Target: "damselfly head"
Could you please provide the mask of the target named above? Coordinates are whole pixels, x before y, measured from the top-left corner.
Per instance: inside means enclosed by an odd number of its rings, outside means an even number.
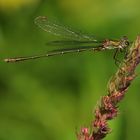
[[[128,47],[130,43],[127,37],[125,36],[124,35],[121,39],[120,43],[120,47],[123,49]]]

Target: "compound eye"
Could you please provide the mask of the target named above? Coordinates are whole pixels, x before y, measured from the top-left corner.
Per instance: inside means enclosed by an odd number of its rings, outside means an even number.
[[[125,44],[127,46],[129,46],[130,42],[129,44],[129,41],[126,41]]]

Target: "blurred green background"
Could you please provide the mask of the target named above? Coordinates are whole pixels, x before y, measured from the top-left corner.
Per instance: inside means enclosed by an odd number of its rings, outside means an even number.
[[[98,101],[101,97],[103,95],[107,94],[107,83],[110,78],[117,69],[114,63],[113,56],[113,51],[107,51],[96,53],[88,52],[77,54],[70,54],[20,63],[8,64],[1,61],[0,66],[0,140],[75,140],[76,138],[75,132],[80,129],[81,126],[90,126],[94,117],[93,113]],[[90,34],[100,38],[120,38],[125,35],[129,37],[129,39],[133,41],[139,33],[140,29],[140,0],[55,0],[0,0],[0,55],[1,60],[6,57],[31,55],[44,53],[51,47],[44,45],[49,41],[58,38],[48,34],[37,27],[34,23],[34,18],[41,15],[45,15],[63,24]],[[129,89],[125,98],[120,105],[120,114],[115,120],[110,121],[110,125],[113,130],[105,139],[108,140],[126,140],[139,139],[140,135],[139,131],[140,125],[140,109],[139,111],[140,101],[140,78],[138,76]]]

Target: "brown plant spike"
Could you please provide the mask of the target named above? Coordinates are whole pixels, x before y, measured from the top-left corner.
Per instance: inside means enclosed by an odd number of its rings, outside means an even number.
[[[101,104],[97,106],[95,110],[95,120],[93,121],[92,128],[92,132],[90,132],[89,128],[82,128],[80,133],[78,135],[78,140],[100,140],[104,138],[111,130],[108,125],[108,120],[110,120],[114,118],[118,115],[118,104],[123,98],[128,88],[131,84],[132,80],[134,80],[136,76],[135,71],[135,70],[137,66],[140,62],[140,36],[138,36],[136,40],[132,45],[129,50],[129,52],[123,61],[115,75],[113,76],[109,82],[108,87],[108,95],[102,97],[100,103]]]

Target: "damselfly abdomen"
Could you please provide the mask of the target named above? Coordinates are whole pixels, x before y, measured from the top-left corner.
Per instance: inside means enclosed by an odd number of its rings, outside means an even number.
[[[74,48],[66,48],[54,50],[48,52],[44,54],[31,56],[23,57],[7,58],[3,60],[6,62],[17,62],[26,60],[42,58],[47,57],[64,54],[69,53],[77,52],[90,51],[99,51],[113,49],[122,50],[126,49],[129,45],[129,41],[128,41],[127,37],[122,37],[121,39],[117,40],[109,39],[105,39],[101,41],[99,41],[91,36],[77,32],[74,31],[66,27],[55,23],[48,20],[46,16],[40,16],[35,19],[35,24],[45,31],[61,37],[65,38],[65,40],[62,40],[52,41],[48,43],[49,45],[70,46],[77,46]]]

